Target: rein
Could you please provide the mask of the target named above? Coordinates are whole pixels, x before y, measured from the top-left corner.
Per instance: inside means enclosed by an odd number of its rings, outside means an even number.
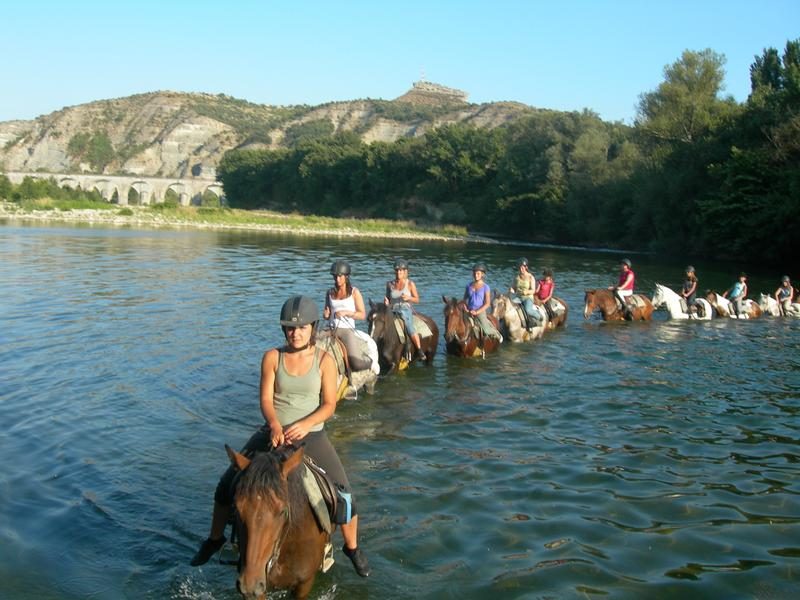
[[[454,309],[459,311],[459,317],[464,327],[464,332],[466,332],[462,338],[456,330],[453,334],[450,334],[449,330],[445,336],[450,335],[450,339],[454,339],[461,344],[466,345],[471,336],[471,326],[468,319],[466,310],[463,304],[459,303],[454,306]]]

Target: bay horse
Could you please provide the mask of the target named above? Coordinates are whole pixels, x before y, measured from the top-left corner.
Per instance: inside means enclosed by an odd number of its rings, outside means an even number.
[[[386,374],[394,370],[405,370],[413,360],[414,348],[409,335],[401,318],[392,311],[391,307],[383,303],[377,303],[369,300],[370,310],[367,318],[370,336],[377,343],[381,373]],[[414,317],[423,321],[430,330],[431,335],[425,336],[420,335],[421,350],[426,354],[425,364],[429,365],[433,360],[438,346],[439,336],[439,329],[433,319],[421,313],[414,312]],[[397,319],[405,334],[405,339],[401,338],[396,325]]]
[[[588,319],[595,310],[599,309],[604,321],[619,321],[626,320],[625,313],[619,306],[613,291],[605,289],[585,290],[585,297],[584,318]],[[639,294],[635,294],[631,297],[637,300],[628,303],[631,314],[631,320],[638,320],[647,321],[651,320],[653,311],[653,306],[650,300],[646,296]]]
[[[762,310],[758,303],[753,300],[748,298],[743,301],[743,313],[737,316],[732,305],[733,303],[722,295],[710,290],[707,290],[705,297],[714,308],[720,317],[724,317],[744,319],[753,319],[762,316]]]
[[[500,345],[500,340],[481,335],[476,335],[473,319],[467,310],[465,301],[442,296],[445,306],[444,310],[445,330],[444,337],[448,354],[464,357],[472,357],[481,356],[485,358],[485,354],[494,352]],[[497,329],[499,325],[497,318],[492,315],[488,315],[489,319]]]
[[[251,600],[264,598],[268,589],[288,589],[298,599],[303,600],[309,595],[318,570],[322,564],[326,545],[330,543],[330,535],[319,526],[303,486],[301,475],[304,452],[302,448],[283,447],[269,452],[258,452],[250,459],[225,445],[230,461],[239,469],[234,485],[235,524],[239,541],[239,558],[237,589],[244,598]]]
[[[542,338],[545,330],[548,325],[547,314],[543,308],[539,309],[543,316],[541,325],[533,327],[529,330],[527,327],[526,318],[522,305],[515,301],[510,297],[504,294],[500,294],[495,296],[492,302],[492,309],[499,322],[503,327],[505,336],[515,342],[530,341]]]
[[[652,302],[654,310],[665,304],[671,319],[680,320],[710,320],[714,317],[714,312],[709,302],[704,298],[697,298],[695,303],[698,308],[702,308],[702,311],[692,312],[687,312],[684,308],[681,302],[681,296],[670,288],[661,284],[656,283],[656,288],[653,295]]]

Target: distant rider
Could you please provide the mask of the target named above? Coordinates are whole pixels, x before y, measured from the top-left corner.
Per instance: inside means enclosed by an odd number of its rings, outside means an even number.
[[[794,289],[791,283],[789,276],[783,276],[782,279],[781,286],[775,290],[774,296],[779,305],[780,310],[782,315],[785,316],[789,314],[790,308],[795,296]]]
[[[539,325],[541,321],[541,315],[534,305],[534,300],[537,283],[533,274],[529,270],[528,258],[519,258],[517,265],[518,271],[510,288],[509,291],[516,294],[520,299],[527,318],[526,326],[529,331],[534,327]]]
[[[630,260],[626,258],[621,261],[620,266],[621,270],[618,282],[616,286],[609,286],[608,290],[613,290],[616,298],[627,320],[633,319],[631,310],[626,300],[633,295],[635,280],[635,274],[632,269],[632,265]]]
[[[475,318],[480,328],[484,335],[502,342],[503,338],[500,333],[488,318],[487,311],[491,305],[491,291],[490,287],[483,279],[486,272],[486,266],[482,263],[478,263],[473,266],[473,281],[466,285],[464,300],[469,314]]]
[[[408,263],[403,259],[397,259],[394,264],[395,279],[387,282],[384,303],[391,306],[392,312],[402,317],[407,332],[415,349],[415,360],[426,361],[427,357],[421,347],[421,341],[420,336],[416,331],[413,321],[412,303],[417,304],[420,300],[415,283],[408,278]]]
[[[696,294],[698,285],[698,280],[693,266],[690,265],[685,268],[685,277],[680,294],[685,304],[685,309],[687,313],[695,311]]]
[[[741,272],[738,279],[731,287],[723,293],[723,297],[727,298],[731,302],[735,314],[738,318],[744,310],[744,301],[748,295],[747,278],[746,273]]]

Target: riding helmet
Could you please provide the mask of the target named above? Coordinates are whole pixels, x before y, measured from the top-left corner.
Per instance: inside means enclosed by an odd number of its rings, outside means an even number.
[[[695,272],[695,268],[692,266],[690,265],[686,267],[685,271],[688,273],[693,273]]]
[[[486,267],[484,263],[477,263],[472,267],[473,272],[477,271],[481,271],[485,274],[487,271]]]
[[[790,280],[789,276],[785,275],[782,278],[782,282],[790,283],[791,280]]]
[[[406,260],[402,259],[396,259],[394,263],[394,270],[408,270],[408,263]]]
[[[627,258],[626,258],[621,261],[621,264],[625,265],[629,268],[633,267],[631,261]]]
[[[349,276],[351,273],[351,268],[348,262],[341,260],[337,260],[333,262],[330,271],[331,275],[344,275]]]
[[[305,296],[298,295],[290,298],[285,302],[281,310],[280,319],[281,326],[300,327],[314,323],[319,320],[319,313],[316,303],[311,299]]]
[[[529,265],[528,259],[524,257],[523,257],[518,260],[517,265],[518,268],[522,266],[524,266],[528,267]]]

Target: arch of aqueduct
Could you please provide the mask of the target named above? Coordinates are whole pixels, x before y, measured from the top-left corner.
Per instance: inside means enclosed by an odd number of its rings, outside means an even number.
[[[116,191],[120,205],[127,205],[130,189],[135,190],[139,196],[139,203],[145,205],[163,202],[168,190],[172,190],[178,197],[181,205],[187,206],[200,203],[200,199],[206,191],[213,192],[224,205],[224,195],[222,185],[219,181],[207,178],[194,178],[184,179],[130,176],[115,176],[96,174],[76,174],[33,172],[8,172],[4,174],[17,186],[27,177],[38,179],[54,179],[60,187],[77,189],[78,187],[86,191],[97,190],[105,200],[111,201]]]

